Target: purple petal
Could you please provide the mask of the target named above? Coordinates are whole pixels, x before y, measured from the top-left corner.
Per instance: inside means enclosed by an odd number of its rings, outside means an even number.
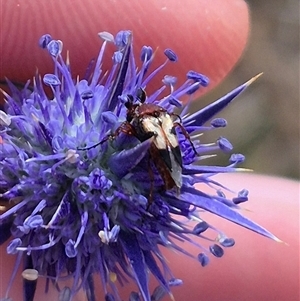
[[[149,251],[143,251],[145,261],[148,267],[152,274],[153,274],[163,287],[166,293],[171,294],[168,284],[161,272],[151,252]]]
[[[133,270],[134,276],[143,297],[145,301],[151,301],[148,285],[148,274],[146,268],[145,260],[141,249],[135,235],[121,230],[119,236],[125,252],[129,260],[129,263]]]
[[[202,85],[198,82],[196,82],[188,88],[186,92],[186,94],[191,95],[197,91],[201,86]]]
[[[276,241],[280,241],[279,239],[267,230],[242,215],[241,214],[220,202],[208,196],[205,196],[205,194],[191,187],[182,187],[182,191],[181,198],[182,200],[194,205],[214,214],[233,222],[257,233],[272,239]]]
[[[131,50],[132,42],[132,34],[130,33],[127,37],[127,43],[124,49],[124,51],[121,63],[119,69],[118,73],[114,81],[110,96],[107,102],[109,104],[108,109],[109,111],[113,111],[116,106],[118,102],[118,95],[122,95],[125,78],[126,76],[129,63],[129,59]],[[116,38],[117,40],[117,35]]]
[[[259,74],[230,92],[221,98],[217,100],[211,104],[191,115],[184,119],[184,125],[198,125],[196,126],[202,125],[209,120],[216,114],[220,112],[222,110],[234,99],[240,94],[254,81],[261,75]]]
[[[114,173],[120,178],[124,177],[129,171],[133,168],[143,159],[152,143],[153,139],[149,139],[139,144],[133,148],[126,150],[124,150],[111,156],[109,160],[109,165],[113,173]]]
[[[45,140],[49,145],[50,146],[52,146],[52,142],[53,136],[50,132],[45,126],[44,124],[39,121],[38,122],[39,126],[41,130],[41,132]]]
[[[117,123],[118,119],[116,115],[112,112],[108,111],[101,113],[101,119],[106,123],[112,126],[113,126]]]
[[[226,198],[226,197],[225,193],[221,190],[217,190],[217,195],[221,197],[222,198]]]
[[[180,108],[181,106],[182,108],[182,102],[178,99],[172,96],[171,95],[168,99],[168,100],[170,104]]]

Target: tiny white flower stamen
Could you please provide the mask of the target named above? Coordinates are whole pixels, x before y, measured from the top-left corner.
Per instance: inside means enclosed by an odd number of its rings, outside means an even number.
[[[33,281],[37,280],[39,275],[38,276],[38,271],[35,269],[25,269],[22,273],[22,277],[26,280]]]
[[[66,161],[68,161],[68,162],[73,164],[76,163],[79,156],[79,154],[77,154],[76,150],[70,149],[69,149],[66,154]]]
[[[98,35],[98,36],[105,41],[112,42],[114,42],[114,37],[111,33],[104,31],[103,32],[99,32]]]
[[[11,123],[11,117],[3,111],[1,109],[0,111],[0,124],[5,126],[9,126]]]

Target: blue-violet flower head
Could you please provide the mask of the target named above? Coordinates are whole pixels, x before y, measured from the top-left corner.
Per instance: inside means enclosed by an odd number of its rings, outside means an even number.
[[[245,160],[242,154],[232,154],[227,167],[202,165],[200,161],[211,156],[216,151],[231,152],[233,147],[227,139],[222,136],[213,144],[201,144],[198,133],[226,126],[226,119],[212,118],[245,89],[254,79],[240,86],[213,103],[190,115],[187,107],[182,108],[182,98],[192,98],[195,92],[210,84],[207,77],[195,71],[187,71],[187,81],[178,87],[176,77],[169,75],[162,76],[162,85],[154,93],[146,95],[147,87],[167,63],[178,63],[177,55],[170,49],[165,50],[166,61],[149,73],[155,54],[150,46],[142,47],[139,64],[133,54],[132,33],[128,31],[120,31],[115,37],[106,32],[100,33],[103,43],[93,69],[82,79],[73,79],[68,61],[62,57],[63,42],[44,35],[38,43],[49,53],[54,64],[54,72],[42,76],[36,75],[31,89],[29,82],[20,92],[10,81],[11,96],[4,92],[6,101],[4,109],[0,111],[0,195],[9,206],[0,217],[1,242],[11,239],[6,251],[17,256],[13,279],[22,257],[25,257],[24,284],[26,300],[33,298],[37,277],[42,275],[55,282],[68,276],[73,278],[73,287],[65,287],[60,293],[60,300],[71,300],[79,289],[85,289],[88,301],[96,300],[92,275],[100,275],[106,300],[120,300],[115,283],[125,283],[128,278],[136,281],[139,291],[130,293],[129,300],[158,300],[166,294],[172,296],[171,287],[182,283],[171,272],[159,246],[164,246],[192,256],[203,266],[208,264],[210,254],[216,257],[222,257],[225,248],[234,245],[234,240],[203,219],[203,211],[207,211],[268,237],[277,240],[271,233],[237,212],[240,204],[248,199],[248,192],[245,188],[232,199],[227,198],[222,185],[211,178],[216,174],[239,171],[236,166]],[[112,69],[105,73],[101,69],[107,43],[114,43],[116,50],[112,58]],[[201,251],[197,254],[189,254],[176,243],[183,240],[196,244]],[[159,285],[151,297],[148,286],[148,271],[154,275]],[[197,183],[207,184],[215,189],[215,195],[209,195],[193,187]],[[207,229],[216,234],[214,240],[204,234]],[[45,92],[44,85],[48,86],[49,94]]]

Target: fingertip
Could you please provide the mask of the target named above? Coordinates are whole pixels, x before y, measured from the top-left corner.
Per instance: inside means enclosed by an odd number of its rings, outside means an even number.
[[[249,28],[249,17],[247,5],[244,1],[238,0],[229,1],[217,0],[213,1],[197,0],[182,1],[178,0],[150,0],[143,6],[139,0],[125,1],[95,1],[91,0],[83,1],[74,0],[58,1],[53,0],[45,1],[34,0],[23,2],[16,0],[2,3],[1,37],[2,35],[0,52],[1,56],[0,76],[2,80],[5,77],[18,82],[25,82],[33,77],[37,67],[42,74],[52,70],[52,61],[38,46],[38,40],[42,34],[49,33],[55,38],[63,41],[65,50],[70,50],[70,57],[74,76],[83,75],[90,60],[97,56],[100,45],[96,35],[100,31],[109,31],[114,34],[123,29],[133,30],[136,53],[145,44],[151,45],[154,49],[158,48],[156,63],[160,65],[164,60],[163,50],[170,47],[179,55],[179,62],[168,66],[161,75],[161,80],[165,74],[177,75],[182,83],[185,79],[186,72],[192,69],[211,77],[209,87],[199,91],[199,95],[213,88],[228,74],[240,57],[246,44]],[[106,61],[105,71],[111,66],[110,56]],[[160,79],[153,84],[156,90],[161,84]]]

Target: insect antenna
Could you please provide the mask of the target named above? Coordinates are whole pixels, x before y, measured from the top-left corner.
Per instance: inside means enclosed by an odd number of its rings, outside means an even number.
[[[108,135],[108,136],[104,138],[104,139],[97,143],[91,146],[83,148],[77,148],[77,150],[82,151],[89,150],[98,146],[102,144],[108,140],[114,137],[113,135]]]
[[[191,139],[189,134],[182,124],[178,122],[175,122],[174,125],[174,127],[179,127],[181,129],[182,133],[185,137],[190,143],[195,154],[196,155],[198,155],[198,153]]]
[[[175,113],[168,113],[172,116],[174,116],[178,118],[180,122],[180,124],[182,124],[182,120],[181,116]]]

